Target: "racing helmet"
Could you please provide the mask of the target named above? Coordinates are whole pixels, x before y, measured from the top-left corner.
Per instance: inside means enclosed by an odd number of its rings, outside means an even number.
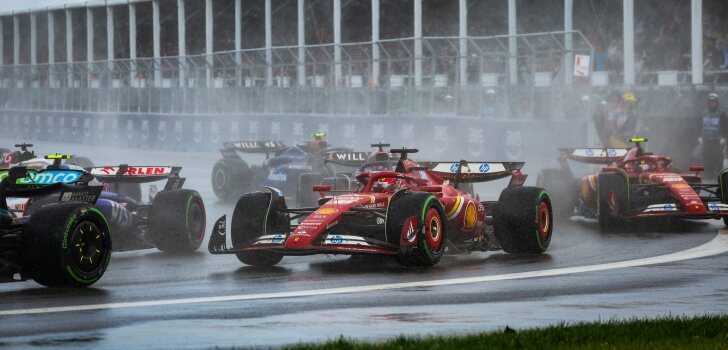
[[[638,101],[634,93],[632,92],[625,92],[622,96],[623,100],[626,102],[633,104],[637,103]]]

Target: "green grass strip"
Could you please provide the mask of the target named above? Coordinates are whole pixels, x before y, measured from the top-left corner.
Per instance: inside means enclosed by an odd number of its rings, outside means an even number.
[[[728,349],[728,315],[721,316],[681,317],[666,317],[655,319],[638,319],[568,324],[561,324],[544,328],[521,330],[513,330],[457,336],[421,337],[401,337],[378,343],[369,343],[342,338],[319,344],[302,344],[287,348],[296,350],[321,349],[329,350],[340,349],[390,349],[394,350],[417,349],[581,349]]]

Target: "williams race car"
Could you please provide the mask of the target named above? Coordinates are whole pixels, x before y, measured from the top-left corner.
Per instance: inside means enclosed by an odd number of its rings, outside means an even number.
[[[151,248],[155,247],[161,251],[177,253],[191,252],[199,248],[204,238],[206,217],[204,204],[198,192],[181,188],[186,179],[179,177],[180,167],[162,166],[137,166],[122,165],[90,168],[90,174],[104,189],[94,204],[105,216],[114,233],[114,251],[125,251]],[[30,215],[43,206],[57,201],[57,195],[40,198],[21,198],[14,203],[16,210],[21,209],[23,215]],[[151,187],[148,204],[141,200],[141,183],[167,181],[162,191],[156,192],[155,187]],[[124,193],[124,191],[134,192],[136,199]]]
[[[31,170],[24,167],[14,167],[10,169],[0,170],[0,242],[0,282],[6,282],[32,279],[45,286],[58,287],[86,287],[98,281],[104,273],[109,262],[112,249],[111,231],[104,214],[97,208],[93,206],[102,191],[100,186],[75,185],[71,184],[90,180],[90,176],[79,170],[63,170],[51,169],[39,171]],[[6,201],[11,197],[28,198],[53,195],[54,202],[39,208],[30,215],[14,216]]]
[[[300,206],[308,206],[315,205],[316,198],[312,196],[309,190],[312,185],[319,184],[326,178],[332,178],[343,172],[351,173],[366,161],[367,152],[356,152],[343,148],[329,148],[325,141],[318,140],[288,147],[278,141],[246,141],[226,142],[221,152],[223,158],[216,162],[213,168],[211,179],[213,189],[217,197],[221,199],[237,198],[242,194],[267,186],[281,189],[289,201]],[[241,158],[240,153],[265,153],[267,158],[262,166],[249,165]],[[315,146],[309,143],[317,142]]]
[[[632,149],[605,149],[601,148],[561,149],[561,169],[545,169],[540,174],[537,183],[549,190],[555,198],[554,211],[558,217],[567,218],[575,214],[598,219],[600,226],[607,228],[616,227],[631,219],[654,217],[672,217],[692,219],[713,219],[722,218],[728,225],[728,169],[722,170],[717,183],[704,183],[700,175],[703,166],[690,166],[688,172],[681,172],[672,165],[669,157],[648,153],[643,150],[642,144],[648,140],[641,138],[633,138],[629,140],[635,144]],[[600,164],[604,166],[599,173],[577,179],[573,174],[568,164],[568,159],[589,164]]]
[[[233,215],[230,235],[232,247],[226,245],[226,215],[216,222],[207,248],[214,254],[236,254],[241,262],[251,265],[275,265],[286,255],[339,254],[353,255],[370,254],[393,255],[403,265],[430,266],[437,264],[448,246],[451,252],[466,253],[474,251],[503,250],[510,253],[543,253],[550,243],[552,231],[551,203],[547,192],[541,188],[521,186],[527,176],[519,171],[524,163],[479,162],[441,162],[428,169],[407,158],[408,153],[416,153],[417,149],[394,149],[391,153],[399,153],[400,157],[394,170],[366,171],[356,176],[358,187],[352,191],[337,191],[332,197],[330,186],[321,185],[313,186],[313,191],[321,193],[320,206],[306,208],[288,209],[280,191],[271,187],[267,193],[259,192],[245,194],[238,200]],[[458,189],[459,184],[494,180],[511,177],[508,187],[502,191],[498,202],[479,202],[471,195]]]

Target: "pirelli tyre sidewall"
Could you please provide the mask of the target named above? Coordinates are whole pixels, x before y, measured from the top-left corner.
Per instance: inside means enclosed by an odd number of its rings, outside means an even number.
[[[621,213],[629,209],[629,183],[626,176],[621,173],[615,172],[613,173],[602,173],[598,175],[597,188],[597,213],[599,225],[605,229],[611,229],[618,228],[625,220],[621,217]]]
[[[494,234],[504,251],[513,254],[536,254],[543,253],[549,246],[552,238],[553,224],[552,204],[549,195],[544,188],[525,186],[504,189],[501,193],[493,211],[493,220]]]
[[[252,244],[260,236],[279,232],[288,234],[290,223],[289,216],[282,212],[286,208],[285,203],[282,199],[278,201],[271,201],[271,193],[259,192],[255,192],[242,195],[236,204],[233,214],[231,229],[231,240],[234,249],[243,248]],[[262,250],[241,252],[236,254],[237,258],[244,264],[254,266],[273,266],[282,260],[283,254]]]
[[[150,208],[148,219],[148,228],[147,239],[161,251],[173,253],[188,253],[196,251],[204,239],[206,224],[205,206],[200,194],[196,191],[188,189],[179,189],[162,191],[157,194]]]
[[[98,281],[105,272],[109,262],[112,250],[111,233],[110,228],[103,214],[96,208],[84,203],[66,203],[48,204],[37,209],[23,228],[21,236],[21,250],[22,272],[24,276],[33,278],[37,282],[43,285],[53,287],[87,287]]]
[[[438,263],[445,252],[447,235],[447,226],[443,206],[437,197],[431,193],[401,191],[394,194],[389,203],[385,225],[386,238],[388,242],[400,246],[397,260],[402,264],[408,266],[432,266]],[[408,228],[413,223],[413,232],[409,233]]]

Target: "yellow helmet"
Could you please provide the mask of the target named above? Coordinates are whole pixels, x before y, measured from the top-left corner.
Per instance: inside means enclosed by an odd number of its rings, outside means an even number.
[[[638,102],[638,101],[635,95],[631,92],[625,92],[622,96],[624,100],[633,104]]]

